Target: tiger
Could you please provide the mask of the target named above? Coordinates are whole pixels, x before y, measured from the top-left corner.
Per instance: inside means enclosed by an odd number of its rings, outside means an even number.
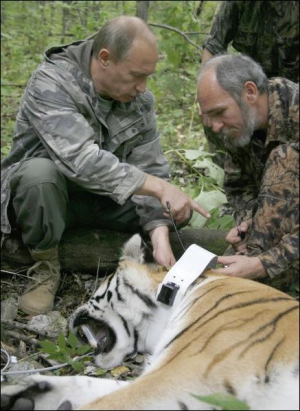
[[[242,401],[252,410],[299,410],[299,302],[292,297],[276,289],[256,281],[222,275],[209,268],[190,284],[180,302],[171,313],[161,332],[152,338],[153,343],[147,346],[147,335],[157,311],[157,290],[169,270],[150,261],[146,248],[140,235],[136,234],[125,243],[116,271],[104,279],[89,301],[76,309],[70,318],[69,327],[82,342],[90,341],[95,350],[95,364],[101,368],[110,369],[141,352],[149,352],[148,360],[142,374],[133,380],[127,381],[81,376],[53,376],[33,375],[23,379],[15,385],[7,385],[2,388],[1,403],[3,409],[17,409],[52,410],[57,409],[104,410],[206,410],[221,409],[219,405],[211,405],[204,399],[213,394],[233,396]]]

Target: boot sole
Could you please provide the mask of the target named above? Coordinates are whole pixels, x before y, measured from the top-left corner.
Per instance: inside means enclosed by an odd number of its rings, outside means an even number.
[[[19,304],[19,309],[23,311],[23,312],[27,314],[32,315],[46,314],[52,311],[54,304],[51,304],[53,305],[47,307],[42,310],[38,310],[31,308],[33,307],[28,306],[20,301]]]

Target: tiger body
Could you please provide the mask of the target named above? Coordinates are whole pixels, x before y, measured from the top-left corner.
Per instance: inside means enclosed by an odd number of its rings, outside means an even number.
[[[55,409],[46,406],[58,407],[65,400],[82,410],[161,409],[218,409],[194,398],[193,394],[204,396],[216,393],[230,394],[245,402],[253,410],[299,409],[299,303],[291,297],[277,290],[254,281],[219,275],[208,269],[189,288],[180,303],[172,313],[162,335],[157,335],[157,342],[153,348],[150,361],[141,376],[132,382],[127,382],[81,377],[31,377],[25,388],[36,386],[41,382],[47,382],[51,388],[47,393],[37,393],[34,401],[36,409]],[[166,273],[152,265],[143,264],[142,251],[136,252],[139,242],[136,236],[125,245],[122,259],[115,274],[105,279],[89,302],[76,310],[71,318],[70,327],[77,335],[81,325],[88,324],[105,329],[98,333],[99,343],[96,349],[95,362],[99,367],[110,368],[119,364],[127,357],[134,356],[137,351],[144,351],[147,344],[147,333],[156,309],[156,289]]]

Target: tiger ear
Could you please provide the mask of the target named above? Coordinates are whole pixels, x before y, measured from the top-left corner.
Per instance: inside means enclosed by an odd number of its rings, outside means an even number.
[[[141,264],[144,263],[144,252],[143,241],[140,235],[139,234],[135,234],[125,243],[122,250],[122,254],[120,260],[127,260],[125,259],[133,260],[136,262]]]

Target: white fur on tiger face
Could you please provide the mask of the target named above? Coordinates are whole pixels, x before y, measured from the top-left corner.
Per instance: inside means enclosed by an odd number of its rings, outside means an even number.
[[[95,363],[101,368],[110,369],[118,365],[125,359],[132,358],[139,352],[145,352],[145,340],[149,324],[156,308],[156,290],[165,273],[156,266],[152,265],[154,271],[149,275],[151,271],[149,265],[142,265],[143,259],[143,253],[140,236],[135,235],[124,249],[122,258],[116,272],[105,279],[90,300],[84,305],[78,308],[70,318],[70,329],[76,334],[80,325],[86,324],[98,334],[98,343],[96,348]]]
[[[10,409],[18,397],[30,399],[36,409],[75,409],[141,409],[198,409],[217,409],[197,399],[191,394],[204,396],[214,393],[231,394],[244,401],[254,410],[299,409],[299,303],[291,297],[272,288],[254,281],[217,275],[212,271],[207,271],[189,288],[181,302],[172,315],[162,335],[157,335],[157,343],[153,350],[152,361],[142,375],[132,382],[117,381],[77,376],[65,377],[34,376],[24,380],[24,385],[10,386],[3,389],[5,409]],[[155,293],[165,273],[152,265],[143,264],[143,255],[140,236],[134,236],[124,247],[123,256],[115,274],[105,279],[89,302],[76,310],[70,321],[71,329],[78,333],[80,326],[87,325],[96,334],[97,346],[96,362],[100,367],[109,368],[119,364],[127,357],[144,350],[148,327],[156,308]]]

